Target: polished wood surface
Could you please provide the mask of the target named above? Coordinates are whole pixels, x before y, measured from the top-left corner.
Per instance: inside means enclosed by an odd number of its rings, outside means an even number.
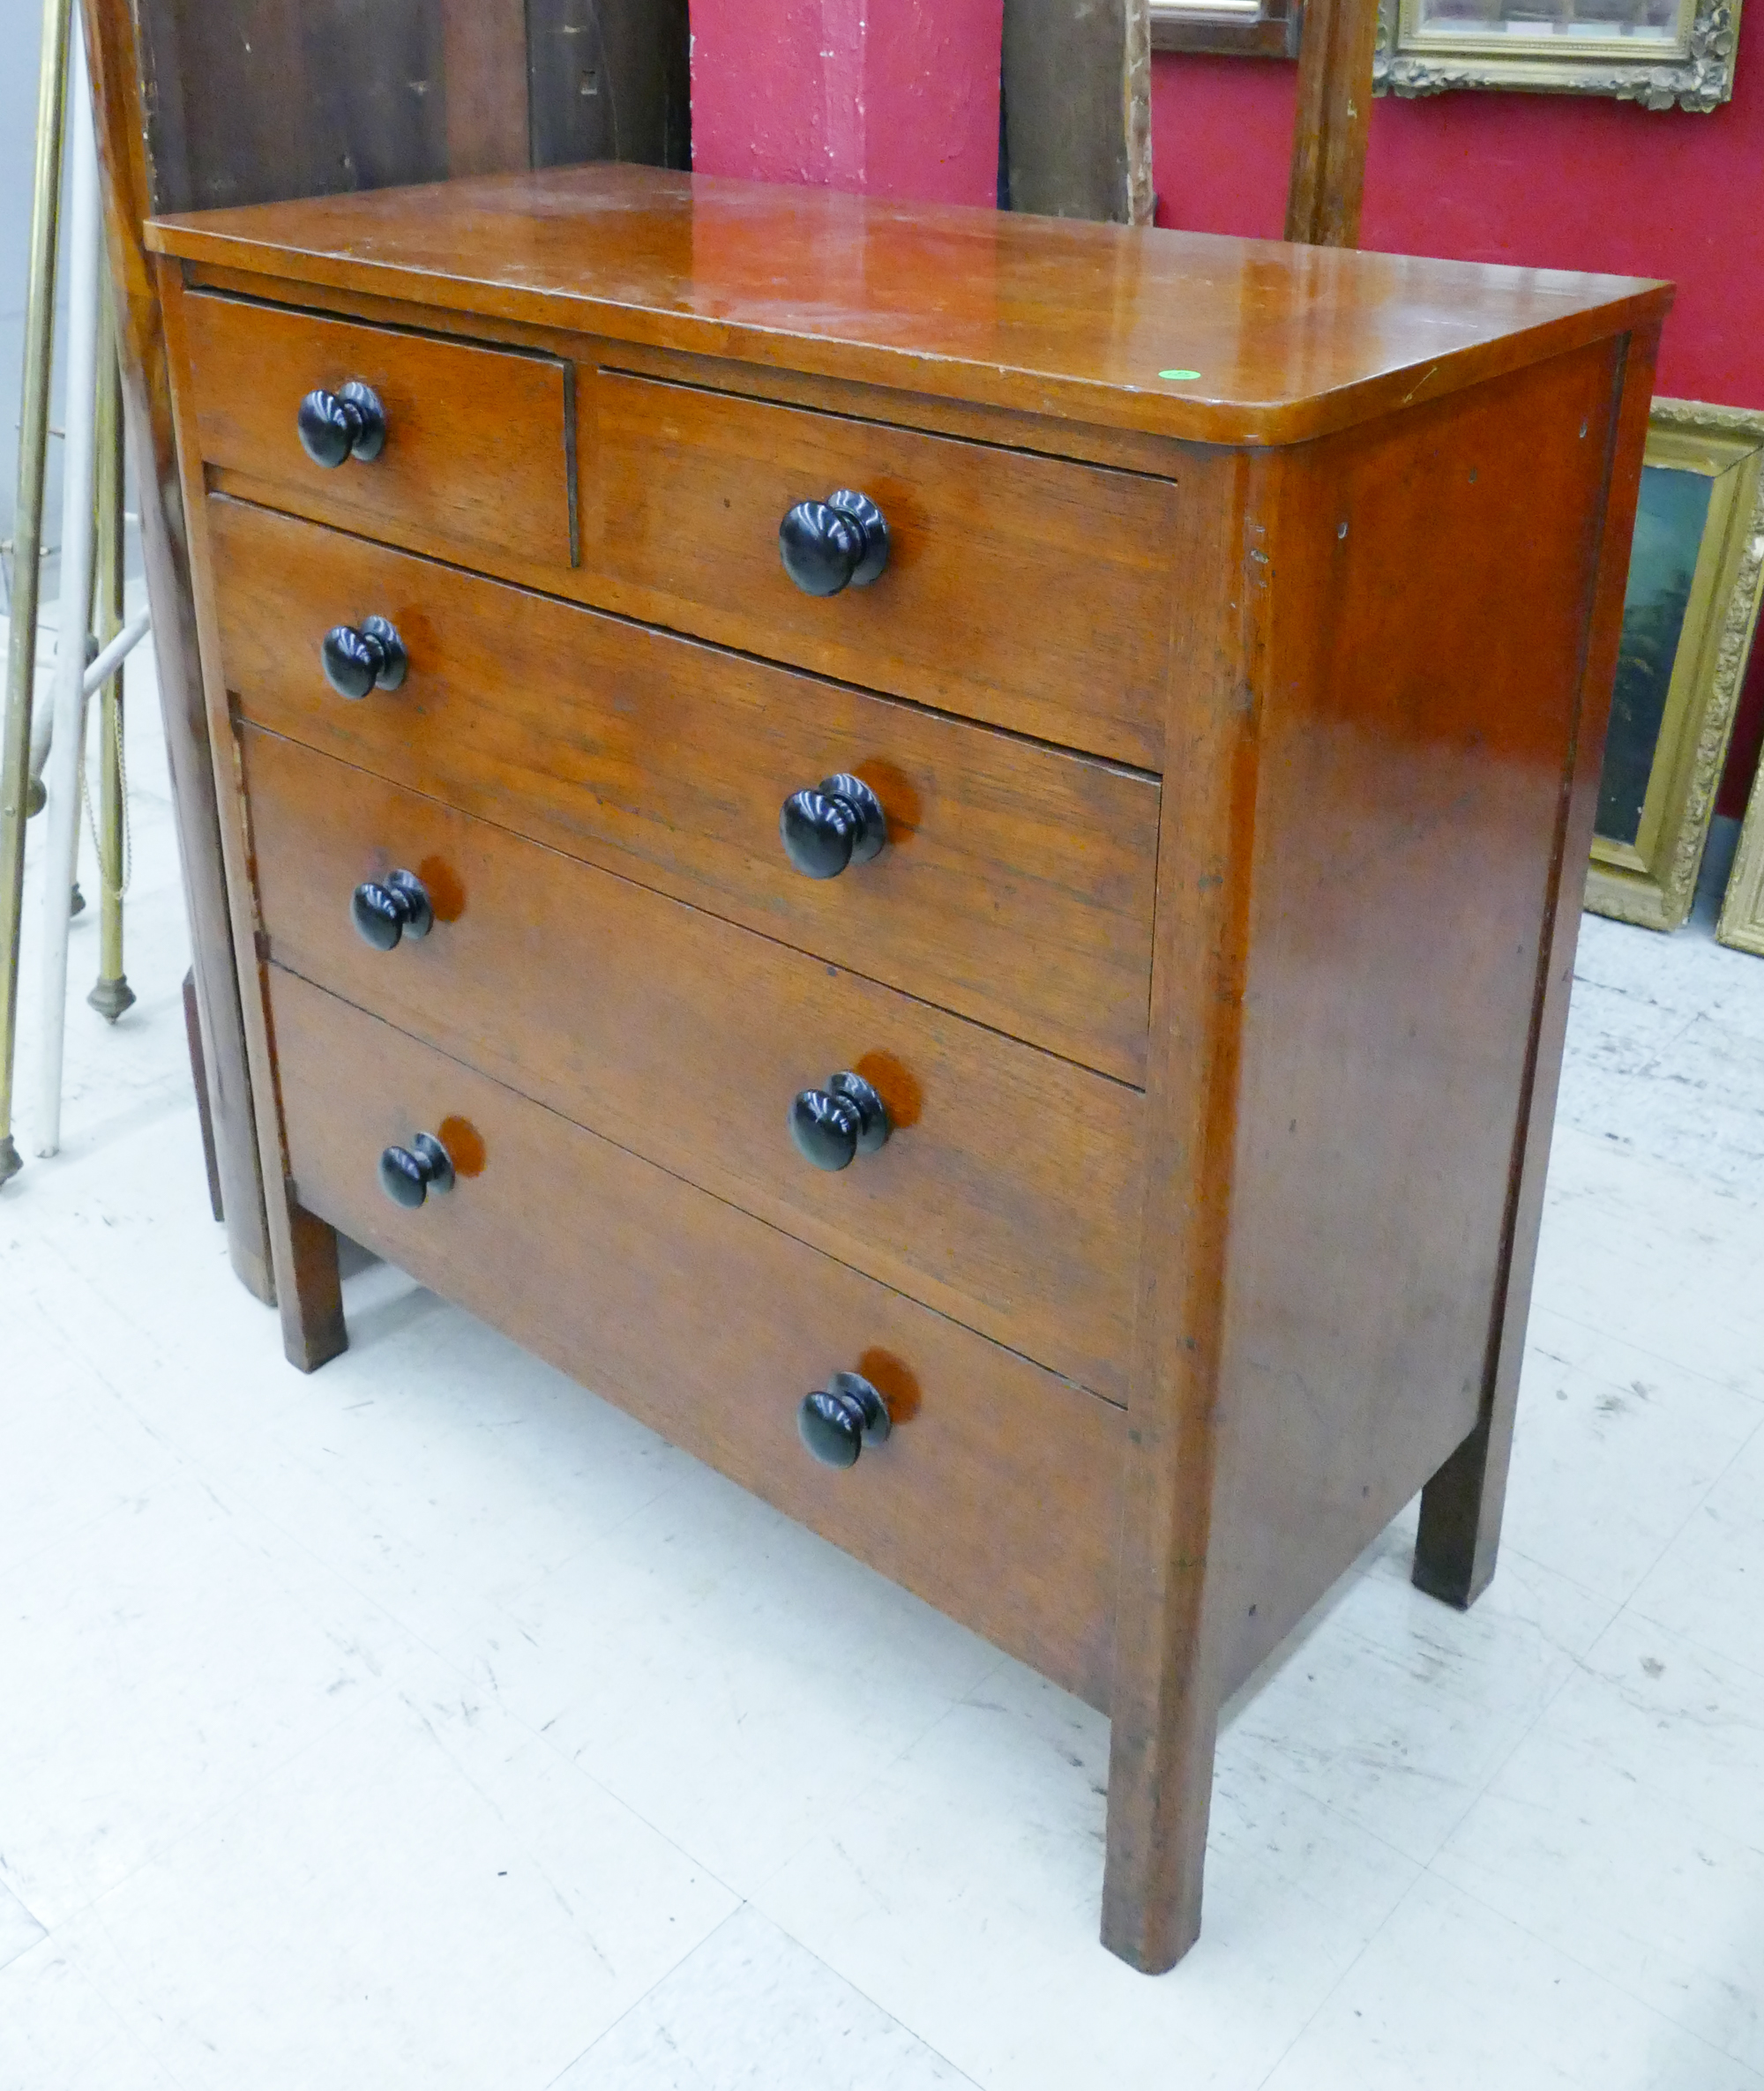
[[[1539,985],[1506,1231],[1497,1320],[1476,1425],[1423,1491],[1413,1575],[1416,1587],[1462,1609],[1487,1588],[1495,1569],[1541,1222],[1551,1136],[1560,1074],[1581,907],[1582,879],[1594,832],[1604,735],[1618,653],[1658,342],[1655,331],[1631,336],[1623,355],[1621,404],[1609,428],[1608,484],[1574,744],[1566,763],[1557,856],[1550,870],[1546,922],[1540,941]]]
[[[630,884],[254,728],[241,735],[262,921],[271,959],[721,1197],[1110,1397],[1125,1399],[1143,1102],[1139,1093]],[[786,1131],[792,1096],[849,1067],[878,1088],[896,1128],[883,1149],[826,1175],[798,1155]],[[430,890],[437,919],[430,934],[380,952],[356,934],[348,903],[356,884],[409,869]]]
[[[564,565],[573,563],[573,370],[559,360],[425,338],[413,338],[229,298],[198,294],[182,301],[202,460],[299,491],[312,489],[368,531],[418,524],[465,550],[489,545],[537,564]],[[303,451],[296,430],[296,413],[305,394],[322,386],[334,392],[351,379],[369,385],[384,406],[388,430],[383,452],[370,462],[321,467]]]
[[[224,1216],[229,1259],[236,1276],[257,1298],[273,1303],[275,1283],[243,1004],[220,848],[221,800],[210,745],[191,576],[191,549],[176,447],[166,336],[141,230],[149,209],[150,182],[133,17],[125,0],[85,0],[82,8],[102,188],[106,247],[116,305],[127,439],[153,620],[152,637],[181,870],[190,923],[198,1052],[191,1053],[204,1124],[212,1139],[211,1195]]]
[[[1120,1411],[579,1128],[291,975],[275,972],[272,994],[292,1170],[300,1199],[335,1226],[502,1329],[782,1510],[1098,1706],[1108,1699],[1120,1466],[1125,1422]],[[867,1376],[886,1395],[896,1425],[888,1442],[841,1473],[816,1464],[796,1439],[801,1397],[848,1369]],[[375,1173],[381,1149],[425,1130],[438,1133],[460,1171],[455,1189],[407,1211],[384,1196]]]
[[[609,373],[596,385],[582,487],[583,564],[624,586],[622,606],[651,621],[1123,762],[1158,769],[1176,586],[1167,552],[1179,489],[1165,482],[838,417]],[[887,568],[875,583],[818,599],[795,587],[779,560],[778,525],[792,504],[850,487],[868,495],[885,512],[890,540]]]
[[[1147,778],[580,610],[226,499],[210,498],[207,531],[222,598],[224,675],[244,717],[711,912],[1130,1082],[1144,1067],[1159,788]],[[864,776],[884,800],[891,842],[878,859],[824,881],[792,870],[779,840],[780,809],[791,793],[841,770]],[[338,697],[319,673],[318,645],[327,627],[371,612],[388,617],[406,640],[411,665],[403,687],[355,703]]]
[[[581,332],[1205,442],[1290,443],[1429,399],[1660,316],[1667,292],[1633,280],[1426,260],[1136,228],[1098,227],[953,206],[908,208],[861,197],[615,167],[592,167],[159,220],[148,234],[158,250],[286,282],[345,288]]]
[[[751,1354],[776,1382],[817,1320],[811,1294],[895,1331],[804,1358],[830,1456],[871,1413],[830,1375],[968,1385],[958,1499],[923,1475],[849,1546],[1109,1707],[1112,1729],[1103,1938],[1137,1968],[1166,1968],[1196,1937],[1219,1705],[1409,1497],[1424,1492],[1416,1579],[1463,1603],[1491,1570],[1573,936],[1564,920],[1599,755],[1660,288],[1160,237],[594,173],[170,228],[165,275],[214,745],[240,788],[225,811],[241,957],[273,983],[276,1040],[262,1043],[294,1152],[279,1266],[296,1273],[290,1351],[308,1363],[333,1326],[339,1222],[811,1520],[858,1497],[796,1497],[783,1434],[760,1455],[674,1348],[684,1328],[733,1385]],[[389,358],[472,343],[570,366],[580,413],[581,564],[541,567],[495,539],[467,556],[429,520],[350,511],[330,490],[204,455],[181,333],[190,274],[374,327]],[[896,516],[901,559],[868,591],[797,599],[744,517],[857,482]],[[321,633],[375,614],[400,627],[408,678],[351,703],[318,672]],[[876,547],[869,510],[854,524],[801,515],[789,539],[797,579],[819,587]],[[825,1092],[791,1120],[808,1153],[841,1160],[884,1106],[834,1073],[886,1090],[901,1129],[833,1175],[791,1178],[778,1107],[804,1081]],[[1132,357],[1189,329],[1230,356],[1186,406],[1140,380]],[[391,950],[350,940],[342,894],[368,872],[426,871],[437,892],[363,901],[379,946],[432,910],[430,934]],[[412,1213],[377,1189],[378,1149],[407,1200],[446,1158],[415,1139],[449,1123],[467,1169]],[[994,585],[917,596],[942,543],[986,545]],[[1010,1384],[1041,1446],[998,1446],[989,1391]],[[755,1103],[704,1127],[729,1065]],[[890,840],[873,862],[841,858],[880,810]],[[830,780],[793,818],[794,870],[777,838],[780,804]],[[981,1542],[998,1488],[1005,1590]],[[272,950],[349,998],[265,964]],[[893,1026],[872,1061],[846,1042]]]

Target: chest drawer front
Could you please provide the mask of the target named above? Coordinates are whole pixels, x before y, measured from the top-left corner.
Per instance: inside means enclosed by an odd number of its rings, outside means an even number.
[[[603,371],[595,384],[594,468],[585,491],[585,561],[644,594],[631,604],[639,615],[739,647],[1117,760],[1160,771],[1171,627],[1174,485],[1156,479]],[[881,508],[890,534],[887,566],[876,582],[818,599],[795,586],[780,561],[779,523],[793,505],[851,488]]]
[[[1100,1706],[1109,1690],[1119,1482],[1125,1426],[1122,1412],[492,1082],[303,982],[272,969],[272,1000],[290,1164],[302,1204],[825,1536]],[[818,1465],[797,1440],[797,1403],[841,1370],[861,1372],[888,1397],[893,1434],[842,1472]],[[377,1181],[382,1149],[437,1134],[460,1169],[454,1187],[410,1211],[391,1202]]]
[[[243,717],[860,974],[1132,1083],[1143,1079],[1159,786],[1155,780],[684,641],[221,498],[209,501],[228,683]],[[873,786],[887,815],[889,842],[879,855],[829,878],[809,878],[791,867],[779,839],[780,808],[790,794],[845,771]],[[354,703],[335,694],[319,671],[318,644],[328,625],[374,613],[391,619],[408,648],[403,683]]]
[[[1125,1400],[1140,1191],[1141,1093],[906,997],[265,733],[243,734],[260,910],[273,959],[614,1140],[1117,1400]],[[794,1097],[849,1069],[874,1086],[890,1114],[886,1144],[829,1172],[797,1153],[788,1128]],[[397,870],[419,878],[437,920],[386,951],[364,941],[351,920],[351,892]]]
[[[372,534],[413,528],[476,553],[490,552],[565,568],[573,563],[573,369],[556,359],[407,333],[206,294],[182,300],[197,432],[205,465],[237,471],[285,490],[294,506],[310,504]],[[297,433],[300,403],[317,388],[337,394],[351,382],[368,385],[385,412],[385,444],[370,462],[352,457],[328,469],[309,458]]]

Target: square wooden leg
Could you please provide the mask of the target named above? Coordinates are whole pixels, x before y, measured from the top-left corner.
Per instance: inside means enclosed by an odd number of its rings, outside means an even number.
[[[1494,1405],[1424,1488],[1412,1579],[1416,1587],[1462,1610],[1475,1602],[1491,1579],[1497,1561],[1513,1435],[1514,1403],[1510,1396]]]
[[[314,1370],[348,1348],[348,1339],[341,1303],[337,1236],[333,1228],[289,1199],[287,1210],[290,1244],[287,1271],[278,1270],[278,1292],[285,1351],[289,1362],[303,1372]]]

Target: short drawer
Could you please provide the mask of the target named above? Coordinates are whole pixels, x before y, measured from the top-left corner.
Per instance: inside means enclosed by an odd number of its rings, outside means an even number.
[[[1155,780],[645,629],[218,497],[208,506],[228,684],[243,717],[847,968],[1131,1083],[1143,1079],[1159,789]],[[872,785],[886,812],[889,842],[878,857],[821,879],[795,870],[779,841],[780,809],[790,794],[844,771]],[[351,702],[329,688],[319,665],[326,627],[371,614],[390,618],[407,646],[409,668],[401,684]]]
[[[823,1535],[1101,1707],[1109,1696],[1124,1413],[333,997],[272,968],[273,1027],[291,1169],[301,1203]],[[818,1465],[797,1440],[799,1400],[841,1370],[861,1372],[889,1399],[893,1434],[843,1471]],[[413,1210],[392,1204],[377,1184],[380,1152],[423,1131],[440,1138],[459,1170],[455,1187]]]
[[[520,560],[568,568],[573,558],[573,368],[557,359],[363,325],[198,292],[181,300],[195,427],[204,465],[243,473],[282,490],[295,508],[305,501],[370,532],[411,528],[475,554],[500,551]],[[325,468],[309,459],[298,438],[297,414],[302,400],[315,388],[336,392],[352,379],[369,385],[384,407],[387,435],[378,457]]]
[[[1142,1093],[862,979],[257,728],[242,733],[262,921],[273,960],[706,1188],[1104,1394],[1125,1401],[1139,1223]],[[893,1127],[886,1145],[826,1173],[799,1155],[787,1129],[793,1097],[849,1069],[880,1094]],[[363,940],[350,917],[353,890],[396,869],[419,878],[437,915],[432,930],[384,951]]]
[[[583,486],[584,564],[644,593],[620,603],[645,618],[1092,753],[1161,771],[1172,627],[1175,485],[1162,480],[605,371],[594,384],[594,466]],[[878,580],[822,599],[803,594],[782,570],[778,526],[789,508],[848,488],[866,494],[882,509],[890,534],[888,564]]]

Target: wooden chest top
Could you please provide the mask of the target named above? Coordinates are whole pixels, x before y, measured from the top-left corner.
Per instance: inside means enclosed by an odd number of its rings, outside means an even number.
[[[602,164],[164,218],[146,228],[149,248],[208,266],[688,352],[1214,444],[1280,444],[1334,431],[1658,318],[1668,288],[1635,279],[1394,257],[1176,232],[1150,233],[954,206],[907,206],[817,189],[781,187]]]

